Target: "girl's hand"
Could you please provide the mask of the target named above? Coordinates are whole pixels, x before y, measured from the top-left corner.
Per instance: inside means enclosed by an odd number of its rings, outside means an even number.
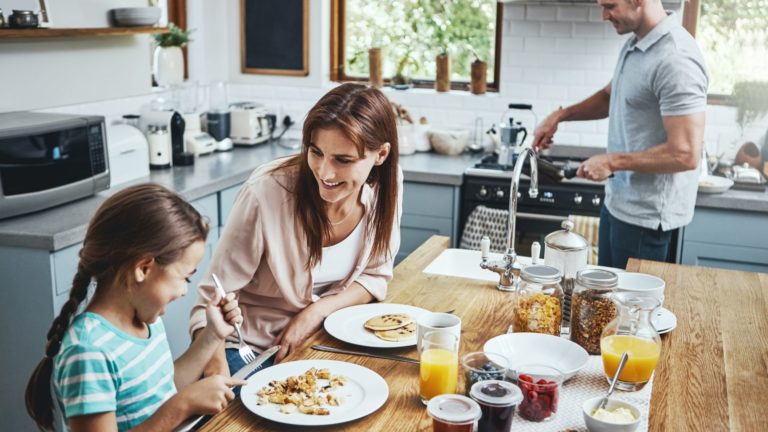
[[[223,300],[217,295],[206,305],[206,315],[207,323],[206,328],[209,328],[217,338],[224,339],[235,331],[233,325],[243,323],[243,317],[234,293],[229,293]]]
[[[232,387],[245,385],[246,381],[218,375],[214,375],[200,380],[189,385],[180,391],[178,395],[181,399],[189,415],[215,414],[223,410],[235,396]]]
[[[273,341],[272,345],[281,345],[280,349],[275,356],[275,363],[279,363],[283,358],[302,345],[310,335],[318,329],[323,322],[324,316],[316,310],[315,304],[311,304],[296,315],[291,320],[279,335]]]

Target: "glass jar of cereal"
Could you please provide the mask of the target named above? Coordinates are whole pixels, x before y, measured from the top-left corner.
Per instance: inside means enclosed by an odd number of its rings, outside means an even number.
[[[562,317],[563,291],[560,284],[562,273],[554,267],[543,265],[532,265],[522,269],[516,292],[516,297],[512,328],[512,332],[528,332],[541,333],[559,336]]]
[[[570,324],[571,340],[581,346],[590,354],[601,354],[600,341],[601,335],[606,325],[615,318],[617,311],[611,296],[617,286],[618,278],[614,272],[598,269],[586,269],[577,272],[572,298]]]

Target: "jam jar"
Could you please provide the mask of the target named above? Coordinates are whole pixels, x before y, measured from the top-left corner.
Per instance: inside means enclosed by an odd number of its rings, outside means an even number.
[[[478,423],[478,432],[508,432],[510,430],[516,407],[523,399],[522,393],[519,387],[509,382],[501,380],[489,380],[475,383],[470,390],[470,397],[479,403],[481,409],[482,415]]]
[[[512,326],[511,331],[516,332],[528,332],[541,333],[559,336],[561,328],[563,300],[563,292],[560,282],[563,274],[554,267],[543,265],[532,265],[522,269],[517,287]]]
[[[433,432],[472,432],[477,421],[482,415],[480,406],[472,399],[463,395],[451,394],[443,394],[430,399],[426,409],[433,422]]]
[[[617,310],[611,297],[618,284],[618,277],[614,272],[598,269],[587,269],[577,272],[572,298],[570,324],[570,340],[581,346],[590,354],[601,354],[600,344],[601,335],[606,325],[616,317]]]

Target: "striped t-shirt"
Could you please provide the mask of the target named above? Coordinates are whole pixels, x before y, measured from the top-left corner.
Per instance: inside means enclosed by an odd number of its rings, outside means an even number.
[[[162,404],[176,393],[173,377],[174,365],[161,318],[149,326],[149,338],[145,339],[132,336],[118,329],[101,316],[90,312],[84,312],[75,318],[72,325],[63,339],[60,352],[55,358],[53,374],[54,389],[65,417],[100,413],[114,411],[116,416],[118,429],[122,431],[136,426],[153,414]]]

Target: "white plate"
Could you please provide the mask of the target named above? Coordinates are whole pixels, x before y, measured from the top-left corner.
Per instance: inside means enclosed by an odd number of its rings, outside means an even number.
[[[361,346],[376,348],[392,348],[412,346],[416,345],[416,334],[411,338],[398,342],[385,341],[377,337],[370,331],[364,327],[364,323],[370,318],[384,314],[407,314],[415,320],[421,314],[429,312],[425,309],[409,305],[384,303],[369,303],[371,304],[357,305],[341,309],[328,316],[324,322],[324,328],[330,335],[342,341]]]
[[[510,370],[514,370],[525,364],[539,364],[554,367],[564,373],[566,380],[574,376],[579,370],[585,366],[589,358],[589,354],[581,346],[564,338],[550,335],[533,333],[511,333],[494,337],[486,342],[483,347],[483,351],[498,353],[508,358]]]
[[[734,183],[733,181],[727,178],[716,176],[710,175],[706,175],[700,177],[698,181],[698,191],[704,193],[721,193],[727,191]]]
[[[246,385],[241,389],[241,398],[244,405],[255,414],[266,419],[285,424],[308,426],[330,425],[351,421],[365,416],[379,409],[388,399],[388,385],[382,377],[368,368],[351,363],[329,360],[302,360],[278,364],[260,371],[249,378]],[[290,376],[302,375],[312,367],[319,369],[328,368],[332,375],[341,375],[347,378],[347,383],[332,393],[341,399],[340,406],[329,406],[330,415],[323,416],[303,414],[299,412],[291,414],[284,414],[279,411],[279,405],[274,404],[258,405],[258,392],[274,380],[284,380]],[[325,384],[324,380],[320,380],[320,384]]]
[[[675,315],[670,311],[662,307],[655,311],[651,319],[652,324],[659,334],[667,333],[673,330],[677,325],[677,319]]]

